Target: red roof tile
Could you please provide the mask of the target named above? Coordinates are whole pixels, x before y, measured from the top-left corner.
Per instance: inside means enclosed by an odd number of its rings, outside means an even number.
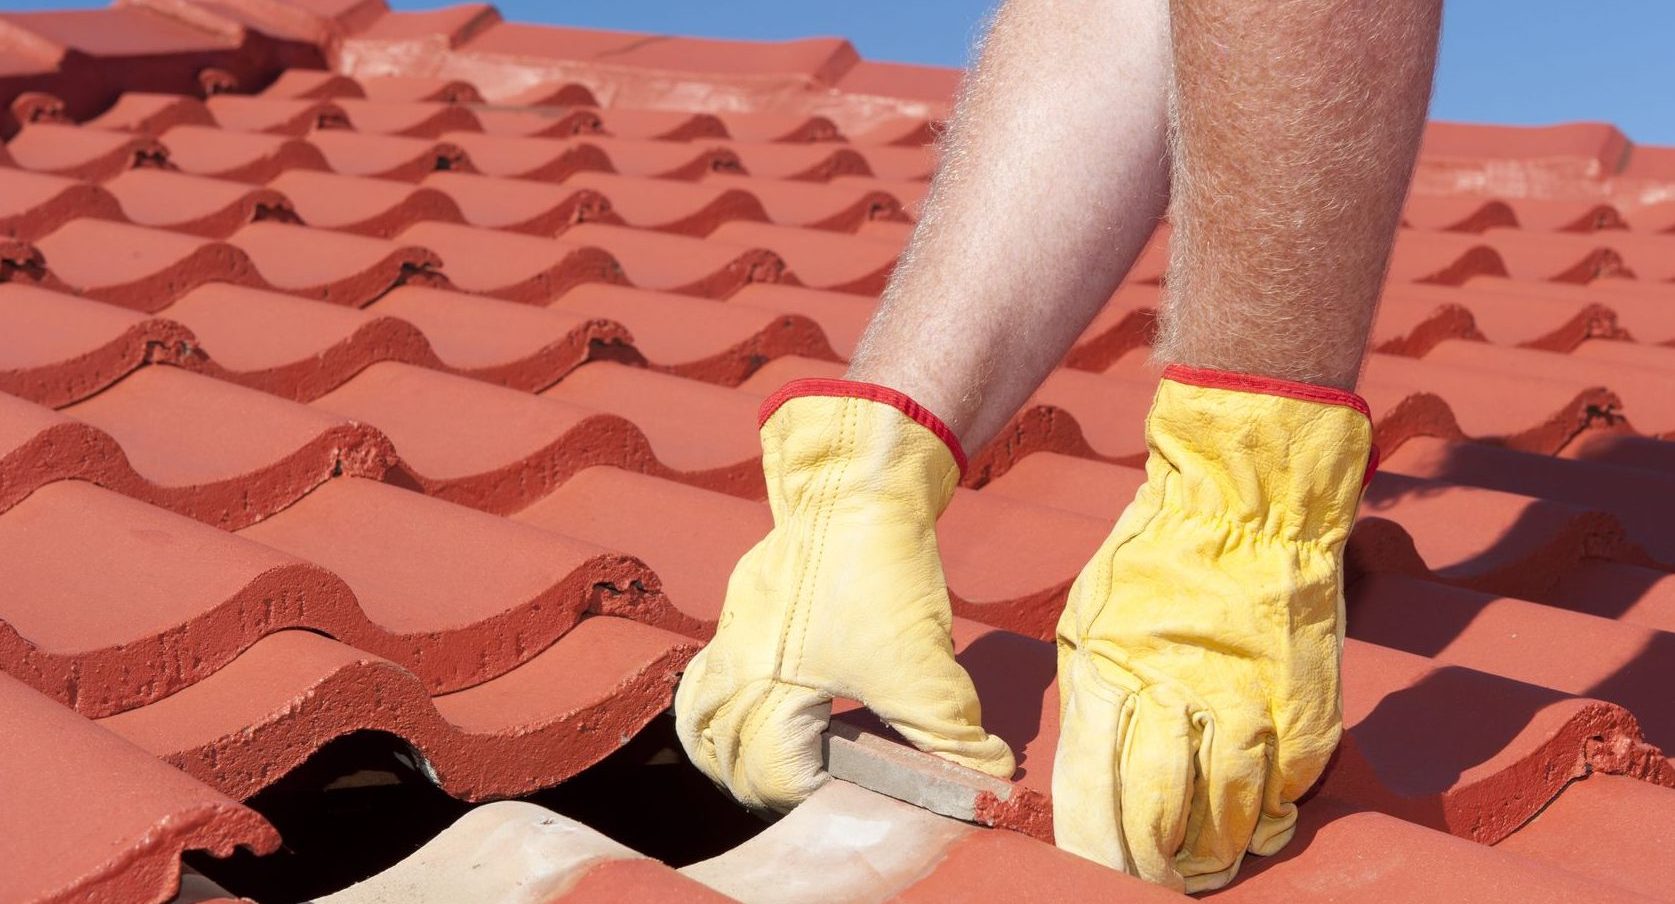
[[[16,737],[0,759],[1,841],[0,899],[168,900],[185,850],[273,849],[273,828],[239,804],[345,733],[382,730],[408,741],[444,792],[476,801],[558,784],[605,756],[667,708],[675,675],[716,622],[732,564],[768,526],[754,416],[760,400],[793,375],[841,375],[924,201],[957,72],[863,60],[840,38],[762,44],[509,24],[485,4],[393,13],[377,0],[233,1],[0,15],[0,91],[9,105],[0,185],[0,552],[15,565],[0,615],[0,704]],[[1661,848],[1670,817],[1675,551],[1663,526],[1675,492],[1674,313],[1675,150],[1638,146],[1602,123],[1526,129],[1434,123],[1407,203],[1364,382],[1385,457],[1349,547],[1344,744],[1284,854],[1249,860],[1229,900],[1621,900],[1669,894]],[[974,672],[989,726],[1019,749],[1021,773],[972,810],[976,821],[1046,835],[1057,712],[1050,634],[1069,584],[1142,478],[1142,425],[1157,372],[1145,362],[1168,258],[1165,226],[1059,368],[973,465],[938,529],[962,661]],[[753,841],[683,875],[526,804],[479,808],[405,864],[331,899],[347,904],[416,881],[442,900],[481,897],[479,878],[562,884],[562,900],[656,900],[872,892],[882,900],[1166,895],[1018,834],[977,830],[837,783]],[[828,828],[846,818],[885,828],[881,847],[845,847]],[[483,837],[500,829],[554,855],[529,860]]]

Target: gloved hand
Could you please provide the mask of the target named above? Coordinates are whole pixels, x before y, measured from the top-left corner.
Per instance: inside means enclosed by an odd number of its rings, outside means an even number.
[[[775,527],[739,561],[732,574],[716,635],[689,665],[676,692],[677,731],[687,754],[702,771],[748,806],[786,811],[825,782],[820,737],[828,723],[834,695],[861,701],[917,747],[1002,778],[1011,777],[1015,759],[1004,741],[983,731],[975,687],[953,656],[950,607],[933,524],[951,500],[963,467],[955,438],[937,418],[898,392],[870,384],[836,380],[798,380],[787,385],[761,406],[763,464]]]
[[[1166,370],[1147,421],[1148,480],[1072,588],[1057,630],[1062,727],[1053,780],[1056,840],[1060,848],[1189,893],[1218,888],[1232,879],[1246,850],[1265,855],[1283,848],[1295,831],[1295,800],[1317,780],[1341,735],[1340,653],[1343,635],[1342,552],[1372,460],[1370,417],[1361,398],[1341,390],[1174,365]]]

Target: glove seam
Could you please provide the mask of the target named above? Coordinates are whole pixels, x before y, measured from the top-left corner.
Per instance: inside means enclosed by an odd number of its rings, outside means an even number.
[[[788,382],[763,401],[758,411],[758,429],[785,403],[796,398],[811,396],[826,396],[864,400],[887,405],[929,431],[943,442],[953,457],[962,482],[966,475],[968,464],[966,453],[953,431],[942,419],[906,394],[887,386],[859,381],[825,378],[803,378]]]

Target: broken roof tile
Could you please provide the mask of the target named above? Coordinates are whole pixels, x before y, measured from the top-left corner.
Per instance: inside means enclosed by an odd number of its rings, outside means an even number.
[[[332,738],[357,730],[381,730],[405,738],[424,759],[427,773],[449,794],[469,800],[510,797],[559,783],[617,748],[620,737],[631,735],[667,708],[678,673],[698,646],[686,638],[619,618],[596,616],[583,620],[555,643],[511,671],[472,687],[432,698],[409,672],[386,660],[311,632],[290,630],[267,635],[220,670],[168,698],[103,719],[98,723],[206,784],[234,796],[247,796],[275,781]]]

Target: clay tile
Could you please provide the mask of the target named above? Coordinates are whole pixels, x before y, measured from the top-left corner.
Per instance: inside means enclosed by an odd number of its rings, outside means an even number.
[[[937,139],[940,130],[938,122],[918,116],[898,116],[880,117],[872,121],[864,128],[849,136],[850,142],[857,145],[893,145],[910,147],[931,144]]]
[[[331,170],[342,174],[415,181],[432,172],[447,170],[476,172],[474,160],[457,142],[398,136],[365,134],[347,130],[327,130],[313,133],[308,140],[323,156]]]
[[[729,305],[754,307],[779,313],[803,316],[818,324],[826,340],[841,359],[846,360],[850,358],[874,310],[874,305],[871,300],[848,293],[828,292],[777,283],[750,283],[728,298]]]
[[[331,739],[359,730],[387,731],[407,740],[425,761],[426,771],[446,793],[467,800],[513,797],[557,784],[604,757],[666,709],[678,674],[697,648],[694,641],[620,618],[588,617],[552,645],[509,672],[474,687],[431,698],[412,674],[392,663],[314,633],[285,630],[263,638],[219,672],[164,700],[99,722],[182,771],[234,796],[247,796],[278,779]]]
[[[723,146],[736,154],[744,173],[759,177],[824,182],[841,175],[882,176],[871,168],[868,155],[876,148],[852,148],[841,145],[819,144],[754,143],[728,140]],[[886,178],[912,178],[893,173]]]
[[[755,419],[760,400],[750,393],[610,362],[592,362],[581,367],[541,395],[583,409],[615,414],[632,422],[647,437],[662,469],[638,468],[687,483],[754,499],[761,499],[765,493],[760,466],[760,448]]]
[[[138,481],[115,442],[106,434],[52,410],[17,397],[0,393],[0,495],[0,512],[5,511],[44,485],[69,478],[115,487],[130,487]]]
[[[395,459],[387,439],[372,428],[271,395],[164,365],[140,368],[101,393],[64,409],[65,414],[113,436],[144,486],[122,488],[126,493],[194,518],[231,529],[248,524],[289,505],[307,491],[335,474],[380,477]]]
[[[26,127],[10,140],[6,147],[13,161],[22,168],[94,181],[101,180],[140,165],[161,165],[168,157],[162,145],[152,138],[120,132],[109,132],[91,128],[44,123]]]
[[[835,123],[823,116],[791,113],[787,114],[768,112],[729,112],[717,114],[726,127],[726,133],[736,140],[748,142],[776,142],[801,143],[844,140]]]
[[[484,133],[497,136],[520,137],[566,138],[579,135],[600,133],[602,127],[598,111],[571,107],[542,108],[538,107],[505,107],[490,105],[473,105],[471,109]]]
[[[625,175],[669,179],[696,180],[711,172],[742,172],[743,168],[738,154],[722,143],[707,141],[689,143],[643,140],[589,135],[572,140],[579,147],[584,147],[603,156],[605,163],[597,166],[573,167],[572,171],[587,169],[618,172]]]
[[[513,301],[543,304],[582,282],[620,282],[620,269],[611,255],[578,242],[555,240],[439,222],[420,222],[399,233],[397,240],[426,248],[440,255],[451,284],[465,291],[478,292]]]
[[[720,223],[735,219],[767,220],[769,216],[755,196],[748,191],[717,183],[693,183],[631,177],[611,173],[581,172],[564,181],[567,187],[593,190],[609,201],[609,214],[599,221],[619,223],[635,227],[698,236],[708,235]]]
[[[511,516],[518,521],[631,554],[655,571],[670,608],[650,610],[650,624],[705,639],[714,632],[732,565],[772,528],[771,515],[764,504],[705,489],[608,466],[582,469],[554,491]],[[659,518],[648,519],[634,516],[635,511],[658,511]]]
[[[439,358],[438,367],[481,380],[530,391],[549,387],[593,355],[623,355],[631,334],[615,319],[515,303],[458,292],[404,285],[383,296],[370,310],[378,315],[396,318],[421,330]]]
[[[641,288],[718,298],[726,297],[748,283],[780,281],[785,272],[785,264],[780,255],[745,241],[730,241],[717,234],[707,240],[612,225],[584,223],[564,232],[564,242],[601,248],[619,261],[628,283]]]
[[[1621,776],[1596,775],[1571,784],[1534,819],[1497,845],[1497,849],[1537,859],[1609,887],[1620,887],[1654,898],[1664,896],[1675,878],[1669,860],[1658,853],[1675,839],[1675,827],[1671,821],[1675,808],[1675,790]]]
[[[1650,248],[1657,255],[1642,255],[1633,253],[1645,247],[1640,240],[1647,238],[1626,232],[1578,234],[1566,233],[1542,233],[1501,227],[1486,231],[1483,237],[1505,261],[1509,276],[1520,279],[1583,283],[1602,277],[1617,275],[1636,276],[1647,279],[1663,279],[1675,274],[1675,267],[1652,259],[1669,251],[1660,240]],[[1650,268],[1644,275],[1635,269],[1635,264]]]
[[[342,891],[318,899],[319,904],[376,904],[393,896],[415,904],[448,904],[459,901],[512,900],[521,895],[552,904],[573,904],[627,898],[635,901],[678,900],[707,904],[730,901],[657,862],[641,856],[579,822],[533,804],[517,801],[500,801],[472,809],[406,859]]]
[[[729,132],[722,120],[716,115],[677,110],[661,110],[613,108],[597,110],[603,133],[617,138],[668,141],[689,141],[702,138],[728,138]]]
[[[82,218],[71,221],[36,242],[54,278],[80,295],[152,313],[190,289],[213,280],[258,285],[260,279],[243,251],[227,243],[121,223]],[[110,255],[109,248],[124,248],[124,255]]]
[[[179,125],[215,126],[215,120],[203,103],[195,98],[178,95],[125,91],[109,109],[83,124],[88,128],[141,133],[148,135],[160,135]]]
[[[1675,475],[1601,462],[1578,462],[1475,443],[1450,443],[1433,439],[1415,439],[1385,458],[1380,468],[1393,473],[1476,486],[1567,503],[1586,509],[1608,513],[1620,521],[1633,542],[1663,562],[1675,561],[1675,545],[1662,528],[1667,510],[1675,503]]]
[[[735,221],[723,224],[710,234],[710,241],[765,248],[784,259],[790,271],[800,283],[815,288],[871,295],[881,292],[899,256],[900,247],[894,244],[816,230],[749,222]]]
[[[1073,368],[1097,371],[1104,370],[1128,353],[1151,344],[1155,329],[1156,313],[1161,304],[1161,289],[1154,286],[1127,283],[1116,290],[1106,304],[1083,331],[1067,354],[1064,364]]]
[[[10,168],[0,168],[0,236],[29,241],[50,233],[69,220],[79,217],[118,220],[123,219],[122,210],[108,191],[98,186],[74,179]]]
[[[1464,343],[1442,342],[1426,358],[1474,375],[1485,372],[1524,375],[1539,374],[1541,379],[1572,388],[1577,393],[1588,387],[1606,386],[1621,402],[1621,412],[1639,432],[1661,436],[1675,429],[1675,399],[1666,392],[1670,369],[1675,367],[1675,355],[1660,347],[1590,340],[1569,354],[1493,346],[1478,349],[1482,354],[1473,355],[1474,348],[1461,347]],[[1612,355],[1613,344],[1636,349],[1629,360]]]
[[[931,145],[908,147],[880,145],[864,146],[856,148],[866,161],[871,175],[884,179],[916,181],[929,180],[935,172],[938,164],[938,152],[936,147]]]
[[[561,181],[576,172],[584,170],[610,170],[611,162],[599,148],[576,140],[516,137],[465,132],[451,132],[442,136],[445,140],[463,149],[470,157],[477,171],[488,175],[544,181]]]
[[[289,69],[280,73],[278,77],[261,92],[260,96],[277,99],[303,99],[316,100],[365,97],[365,93],[360,82],[345,76],[323,70]]]
[[[372,629],[349,635],[335,625],[314,625],[361,649],[388,658],[414,673],[432,695],[474,686],[519,667],[570,631],[588,611],[633,611],[655,594],[656,578],[644,565],[620,553],[376,481],[352,478],[331,481],[283,512],[241,531],[241,535],[327,569],[344,580]]]
[[[577,221],[598,221],[606,217],[610,204],[597,192],[572,185],[462,173],[443,172],[426,175],[422,184],[450,198],[470,225],[552,237]]]
[[[228,238],[228,242],[245,252],[267,284],[278,289],[316,299],[358,307],[368,303],[392,287],[407,282],[446,284],[437,273],[443,260],[427,248],[406,242],[397,242],[287,224],[260,222],[245,226]]]
[[[1520,227],[1520,223],[1511,206],[1504,201],[1466,197],[1431,197],[1415,196],[1409,198],[1402,212],[1402,225],[1419,229],[1469,233],[1481,233],[1492,226]]]
[[[1658,233],[1668,233],[1675,232],[1675,199],[1646,205],[1629,213],[1629,223],[1632,229],[1639,232]]]
[[[1586,558],[1601,558],[1650,565],[1650,558],[1629,539],[1620,521],[1606,513],[1564,503],[1474,487],[1458,486],[1390,473],[1377,475],[1368,489],[1362,510],[1363,517],[1384,519],[1402,525],[1429,576],[1478,590],[1537,599],[1569,569]],[[1352,546],[1365,541],[1356,553],[1362,569],[1412,571],[1404,564],[1379,561],[1389,553],[1375,547],[1383,540],[1371,531],[1351,539]]]
[[[1353,898],[1421,901],[1457,895],[1487,904],[1631,901],[1640,897],[1619,886],[1595,882],[1566,869],[1449,836],[1382,813],[1362,811],[1323,799],[1303,806],[1296,837],[1286,849],[1272,858],[1247,858],[1238,881],[1216,894],[1230,902],[1294,902],[1316,904]],[[1377,859],[1377,871],[1350,876],[1342,865],[1363,858]]]
[[[0,853],[9,864],[30,864],[28,869],[10,869],[2,888],[9,898],[36,901],[111,900],[164,900],[174,895],[180,879],[182,854],[193,849],[226,858],[240,847],[261,855],[279,847],[279,833],[256,812],[159,762],[150,754],[24,686],[13,678],[0,673],[0,714],[12,736],[0,752],[0,775],[7,806],[0,810]]]
[[[301,140],[277,135],[231,132],[216,128],[186,125],[172,128],[161,139],[169,150],[170,162],[185,172],[243,182],[261,183],[289,169],[327,170],[327,160],[315,146]]]
[[[445,194],[429,188],[417,187],[410,182],[379,179],[305,170],[294,170],[282,174],[269,182],[269,188],[288,198],[303,222],[314,227],[344,231],[380,238],[389,238],[413,223],[423,220],[464,222],[459,207]]]
[[[1479,277],[1469,281],[1469,289],[1420,284],[1392,284],[1386,287],[1374,337],[1374,347],[1379,351],[1421,357],[1443,339],[1483,339],[1504,345],[1514,345],[1568,352],[1586,339],[1598,337],[1620,338],[1626,336],[1613,309],[1594,301],[1579,287],[1537,284],[1549,289],[1576,290],[1568,296],[1556,293],[1528,291],[1529,283],[1494,277]]]
[[[101,303],[14,283],[0,284],[0,333],[15,339],[0,350],[0,391],[55,408],[91,395],[153,357],[173,355],[195,340],[193,334],[180,323]]]
[[[1456,286],[1472,276],[1485,275],[1504,276],[1508,274],[1508,266],[1495,249],[1474,236],[1416,230],[1400,232],[1392,253],[1387,278],[1390,282],[1430,282]]]
[[[759,400],[764,400],[775,391],[791,380],[807,378],[843,379],[848,368],[839,362],[809,358],[796,355],[787,355],[768,362],[736,388],[741,391],[747,392]]]
[[[337,102],[346,115],[349,127],[364,133],[396,135],[433,138],[447,132],[462,131],[480,131],[481,127],[476,115],[467,107],[458,104],[426,101],[399,102],[395,101],[343,99]]]
[[[835,186],[845,186],[869,189],[885,193],[896,199],[910,216],[916,219],[920,214],[930,187],[930,182],[909,180],[886,180],[868,176],[836,176],[828,183]]]
[[[552,106],[567,107],[599,107],[600,103],[591,90],[582,84],[563,81],[543,81],[509,94],[494,96],[495,103],[507,106],[530,107]]]
[[[704,184],[730,187],[750,193],[766,210],[766,219],[780,225],[846,232],[854,232],[867,223],[881,220],[907,222],[901,203],[887,192],[850,183],[820,184],[768,179],[732,174],[714,174],[704,179]]]
[[[610,464],[644,470],[655,466],[650,449],[633,425],[623,418],[480,381],[397,363],[377,363],[311,404],[318,408],[374,426],[390,436],[402,459],[396,479],[440,498],[497,513],[512,512],[545,494],[575,471],[594,464]]]
[[[147,168],[127,171],[105,182],[105,188],[115,196],[125,217],[135,224],[161,228],[212,238],[224,238],[249,223],[260,220],[296,222],[296,214],[290,201],[281,192],[241,183],[156,169]]]
[[[1519,223],[1528,229],[1569,232],[1592,232],[1602,230],[1624,229],[1628,227],[1621,211],[1611,205],[1588,200],[1541,199],[1525,198],[1508,201],[1517,215]]]
[[[1507,350],[1485,343],[1446,340],[1438,343],[1422,362],[1387,354],[1370,354],[1361,393],[1372,402],[1379,427],[1400,414],[1395,409],[1404,399],[1421,394],[1433,396],[1447,407],[1453,427],[1474,438],[1494,441],[1520,450],[1553,454],[1588,429],[1609,426],[1619,421],[1624,403],[1614,390],[1592,382],[1561,378],[1553,373],[1506,371],[1469,366],[1469,352],[1480,352],[1494,357]],[[1379,438],[1383,452],[1393,453],[1404,436],[1386,435]],[[1442,348],[1447,356],[1465,363],[1464,368],[1431,359]],[[1419,429],[1424,435],[1449,436],[1443,424]]]
[[[1446,586],[1407,576],[1390,574],[1365,576],[1348,593],[1350,635],[1365,641],[1572,694],[1583,695],[1617,704],[1633,713],[1650,743],[1666,747],[1675,737],[1675,709],[1665,692],[1675,661],[1660,654],[1675,646],[1675,636],[1635,625],[1521,600]],[[1589,651],[1585,658],[1570,654],[1580,643]]]
[[[345,111],[337,102],[300,99],[284,99],[235,95],[217,95],[206,100],[205,104],[219,127],[233,131],[258,132],[300,137],[318,129],[343,128],[348,120]]]
[[[0,517],[0,542],[19,565],[9,576],[15,590],[3,604],[0,641],[11,674],[92,719],[150,704],[217,671],[266,631],[298,623],[359,640],[372,632],[345,586],[329,573],[272,549],[117,493],[73,479],[45,485]],[[88,569],[77,564],[95,559],[101,567]]]
[[[33,91],[26,91],[17,95],[10,105],[11,116],[21,125],[45,123],[70,124],[72,122],[61,99],[51,94]]]
[[[791,354],[834,361],[838,359],[815,322],[798,314],[777,314],[761,309],[621,286],[590,284],[576,287],[549,307],[574,314],[622,322],[634,336],[634,348],[656,369],[707,382],[737,385],[765,361]]]
[[[432,367],[444,367],[421,331],[407,321],[345,306],[326,304],[288,294],[213,282],[188,293],[165,310],[168,317],[192,329],[201,349],[180,363],[184,367],[290,399],[306,402],[335,388],[374,361],[397,360]]]
[[[448,104],[466,104],[483,102],[483,97],[473,85],[462,80],[406,76],[375,76],[361,78],[360,83],[368,100],[389,104],[397,104],[405,102],[434,102]]]
[[[846,69],[835,85],[841,92],[909,99],[939,103],[951,102],[961,76],[960,70],[953,68],[867,60],[861,60]]]
[[[1541,602],[1666,632],[1675,632],[1675,581],[1668,572],[1660,569],[1614,562],[1591,560],[1576,565],[1543,595]]]

